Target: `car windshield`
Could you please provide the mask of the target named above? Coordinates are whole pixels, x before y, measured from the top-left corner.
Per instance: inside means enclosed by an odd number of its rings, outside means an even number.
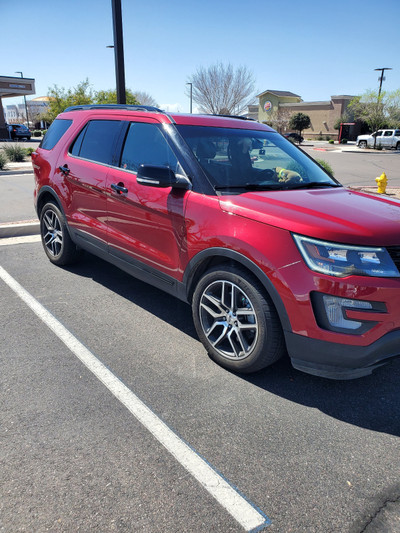
[[[215,190],[223,194],[239,193],[249,190],[286,190],[298,188],[332,187],[341,186],[311,159],[291,143],[275,132],[198,126],[178,125],[177,128],[189,146]]]

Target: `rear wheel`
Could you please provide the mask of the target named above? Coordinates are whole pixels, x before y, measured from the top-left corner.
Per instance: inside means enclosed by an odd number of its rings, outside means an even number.
[[[205,274],[198,284],[194,293],[192,306],[194,322],[198,335],[212,359],[222,366],[234,371],[246,373],[253,372],[272,364],[279,359],[284,352],[284,341],[279,319],[276,310],[259,283],[242,268],[227,266],[222,270],[220,266]]]
[[[396,145],[396,150],[400,150],[400,143],[399,141]]]
[[[40,227],[42,243],[46,254],[50,261],[55,264],[61,266],[70,264],[76,261],[80,257],[80,252],[71,239],[67,229],[65,220],[63,215],[59,208],[52,202],[48,202],[42,209],[40,215]]]

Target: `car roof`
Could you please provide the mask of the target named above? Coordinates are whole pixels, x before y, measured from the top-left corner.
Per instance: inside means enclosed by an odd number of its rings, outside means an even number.
[[[128,115],[134,117],[151,118],[163,123],[173,123],[179,125],[186,125],[216,127],[244,129],[250,130],[275,131],[266,125],[245,117],[241,117],[221,115],[192,114],[170,113],[152,106],[107,104],[105,105],[91,105],[73,106],[68,108],[57,117],[60,118],[77,118],[87,114],[90,116],[113,116]]]

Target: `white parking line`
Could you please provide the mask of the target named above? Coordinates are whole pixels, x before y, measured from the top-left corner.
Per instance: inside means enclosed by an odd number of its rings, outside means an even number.
[[[41,240],[41,236],[39,235],[31,235],[29,236],[12,237],[6,238],[1,238],[0,241],[0,246],[5,246],[19,244],[33,243],[40,242]]]
[[[201,457],[172,430],[104,365],[45,308],[11,276],[0,265],[0,277],[60,339],[72,352],[153,435],[175,458],[181,465],[189,471],[192,475],[227,511],[246,531],[254,531],[262,529],[270,524],[270,520],[259,510],[239,493],[238,489],[233,486],[206,461]]]

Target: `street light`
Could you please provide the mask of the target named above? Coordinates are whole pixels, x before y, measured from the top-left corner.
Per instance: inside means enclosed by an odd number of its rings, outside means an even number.
[[[190,113],[192,113],[192,85],[194,85],[190,82],[185,83],[188,85],[190,85]]]
[[[26,99],[26,97],[24,94],[23,99],[24,97],[25,110],[26,114],[27,126],[29,129],[29,122],[28,111]],[[20,71],[15,71],[15,73],[19,73],[21,76],[22,79],[23,77],[23,73]]]
[[[378,68],[373,70],[377,71],[381,71],[382,73],[378,80],[380,80],[380,84],[379,88],[378,99],[379,100],[381,92],[382,87],[382,83],[385,78],[384,79],[384,74],[385,70],[392,70],[392,68],[384,67],[386,68]]]

